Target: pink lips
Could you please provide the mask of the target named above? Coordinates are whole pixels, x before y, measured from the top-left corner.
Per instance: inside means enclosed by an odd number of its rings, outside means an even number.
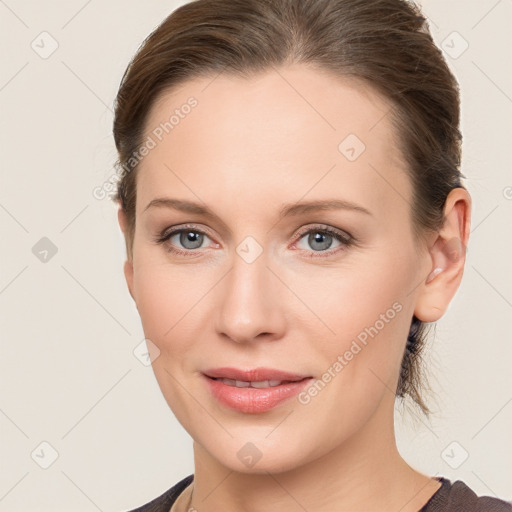
[[[267,411],[275,407],[283,401],[296,395],[311,381],[312,377],[268,368],[258,368],[250,370],[243,370],[234,368],[225,367],[205,370],[203,374],[210,391],[215,398],[224,405],[244,413],[259,413]],[[282,381],[279,385],[261,388],[249,387],[237,387],[214,379],[229,379],[233,381],[253,382],[270,381]]]

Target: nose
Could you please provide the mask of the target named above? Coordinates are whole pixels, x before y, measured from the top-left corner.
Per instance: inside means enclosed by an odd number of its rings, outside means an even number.
[[[232,267],[217,288],[216,305],[218,303],[216,329],[220,336],[226,337],[237,343],[246,343],[265,339],[269,341],[276,340],[284,336],[285,326],[285,296],[283,283],[277,278],[275,269],[269,268],[269,263],[265,252],[254,261],[248,262],[235,253]]]

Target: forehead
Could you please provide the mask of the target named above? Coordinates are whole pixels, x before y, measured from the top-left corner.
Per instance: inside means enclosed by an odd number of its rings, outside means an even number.
[[[140,163],[138,180],[138,213],[154,196],[170,195],[204,200],[229,201],[257,210],[262,200],[275,200],[278,204],[301,199],[316,199],[334,195],[383,208],[396,207],[398,196],[411,197],[410,183],[398,146],[398,137],[391,121],[391,104],[362,82],[347,78],[340,78],[303,65],[268,71],[248,78],[220,75],[193,79],[160,96],[147,117],[144,140],[152,139],[154,146]]]

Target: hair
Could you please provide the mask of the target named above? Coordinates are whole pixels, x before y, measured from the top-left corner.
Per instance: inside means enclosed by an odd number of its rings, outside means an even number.
[[[410,175],[413,191],[411,206],[412,227],[417,238],[440,229],[444,220],[443,210],[447,195],[453,188],[462,187],[460,169],[462,136],[459,129],[460,105],[458,84],[430,33],[426,19],[415,4],[402,0],[196,0],[177,8],[144,40],[123,75],[115,102],[113,133],[119,158],[116,163],[120,178],[113,200],[119,203],[127,218],[125,237],[128,258],[132,260],[135,229],[137,159],[133,159],[142,143],[145,126],[152,107],[160,96],[186,81],[224,73],[246,78],[278,66],[307,64],[339,76],[363,81],[389,101],[391,108],[388,114],[397,135],[399,148]],[[426,382],[421,358],[430,325],[413,316],[402,360],[396,396],[403,398],[410,397],[427,417],[431,412],[422,397]]]

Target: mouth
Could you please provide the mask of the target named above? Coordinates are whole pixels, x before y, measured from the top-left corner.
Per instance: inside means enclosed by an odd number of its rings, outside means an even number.
[[[301,392],[313,378],[312,376],[301,375],[274,369],[259,368],[251,370],[241,370],[233,368],[219,368],[203,371],[203,377],[212,396],[223,406],[245,413],[262,413],[270,410]]]

